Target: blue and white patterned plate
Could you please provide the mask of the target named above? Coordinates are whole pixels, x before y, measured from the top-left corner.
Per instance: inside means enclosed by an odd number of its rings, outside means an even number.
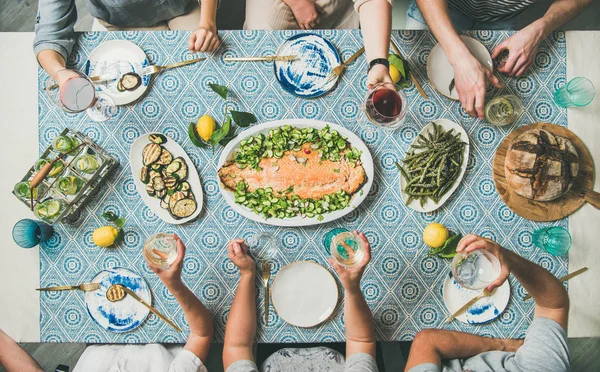
[[[341,64],[341,57],[331,42],[321,36],[314,34],[299,34],[293,36],[284,42],[278,50],[277,55],[285,56],[290,55],[297,55],[296,59],[290,62],[277,61],[274,65],[277,79],[285,90],[295,95],[306,98],[312,98],[320,96],[326,93],[334,87],[337,82],[337,78],[326,83],[326,77],[332,69]]]
[[[115,284],[120,284],[132,290],[142,299],[149,304],[153,303],[150,289],[145,280],[139,275],[125,268],[114,268],[103,270],[94,277],[91,282],[101,284],[97,291],[86,292],[85,301],[88,312],[98,325],[104,329],[109,331],[121,333],[130,331],[138,327],[145,320],[149,313],[147,308],[130,296],[125,296],[122,300],[115,302],[110,302],[106,297],[106,293],[109,287]]]
[[[143,50],[138,46],[130,41],[122,40],[111,40],[101,44],[91,52],[86,63],[85,73],[89,76],[117,75],[121,76],[126,73],[130,72],[134,72],[141,76],[143,67],[149,66],[149,62]],[[133,102],[142,96],[146,91],[150,82],[150,75],[145,75],[141,77],[142,81],[141,85],[135,90],[120,92],[117,88],[117,80],[109,80],[95,83],[97,91],[100,91],[110,96],[116,105],[124,105]]]
[[[485,297],[479,300],[464,312],[455,317],[461,322],[471,324],[478,324],[487,322],[492,320],[499,316],[505,309],[510,299],[510,285],[507,279],[491,296]],[[444,281],[443,294],[445,304],[450,314],[453,314],[472,299],[481,293],[481,290],[476,290],[466,289],[456,282],[450,272]]]

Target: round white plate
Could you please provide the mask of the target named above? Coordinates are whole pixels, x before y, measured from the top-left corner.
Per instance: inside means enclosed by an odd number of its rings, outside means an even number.
[[[301,128],[310,127],[321,129],[328,125],[332,129],[337,130],[341,135],[345,136],[352,146],[362,151],[361,160],[367,179],[366,183],[351,197],[350,204],[347,208],[331,213],[322,214],[323,218],[320,222],[316,217],[311,218],[298,216],[293,218],[271,218],[267,219],[251,210],[235,202],[234,192],[228,189],[219,181],[219,187],[222,195],[233,210],[245,217],[254,221],[271,225],[280,226],[307,226],[316,225],[329,222],[342,217],[350,212],[361,204],[367,196],[371,188],[374,176],[374,169],[373,160],[370,151],[361,139],[349,130],[336,124],[310,119],[291,119],[287,120],[281,120],[260,124],[244,131],[228,143],[221,154],[216,169],[220,169],[227,161],[233,159],[235,150],[241,141],[260,133],[266,134],[269,130],[275,128],[285,125]]]
[[[454,133],[461,133],[461,140],[466,143],[463,160],[460,173],[458,178],[454,184],[442,198],[436,203],[429,198],[422,208],[418,200],[411,201],[407,206],[419,212],[428,213],[440,208],[453,194],[461,183],[468,164],[470,147],[470,140],[465,130],[458,124],[447,119],[438,119],[434,122],[442,127],[445,131],[447,131],[454,128]],[[404,202],[408,201],[409,196],[403,192],[406,181],[403,176],[400,176],[400,189]],[[419,134],[422,135],[433,130],[433,125],[430,123],[423,128]],[[418,135],[413,142],[413,145],[417,143]],[[417,149],[415,152],[416,154],[424,150]]]
[[[94,291],[85,292],[85,301],[88,312],[97,324],[105,330],[119,333],[131,331],[141,325],[150,312],[147,308],[127,294],[121,301],[111,302],[106,298],[106,293],[109,287],[115,284],[120,284],[130,289],[148,304],[152,304],[152,296],[149,287],[144,278],[133,272],[124,268],[111,268],[100,272],[92,279],[91,283],[100,283],[99,289]]]
[[[480,299],[464,312],[456,317],[460,322],[471,324],[478,324],[487,322],[494,319],[499,316],[506,308],[510,298],[510,285],[508,279],[499,287],[498,287],[493,295]],[[472,299],[481,293],[481,290],[476,290],[466,289],[456,282],[451,273],[449,273],[444,282],[443,291],[444,302],[450,314],[449,315],[453,314]]]
[[[142,153],[145,146],[150,143],[149,135],[153,133],[147,133],[137,138],[132,145],[130,151],[130,165],[134,182],[138,193],[149,208],[160,218],[164,221],[171,224],[183,224],[196,218],[201,212],[203,205],[203,192],[201,182],[196,167],[185,151],[179,144],[169,137],[165,135],[168,141],[161,145],[173,155],[173,159],[180,157],[184,159],[188,167],[188,178],[185,180],[191,185],[191,190],[194,194],[197,205],[197,209],[191,216],[180,219],[173,218],[167,210],[163,209],[160,205],[160,199],[152,197],[146,192],[145,186],[139,177],[140,171],[143,166],[142,157]]]
[[[455,87],[450,93],[449,88],[451,82],[454,77],[454,70],[439,43],[431,49],[427,62],[427,72],[428,78],[434,88],[440,93],[448,98],[455,100],[459,99],[458,94]],[[491,56],[486,47],[479,41],[470,37],[461,35],[461,38],[473,56],[479,60],[485,67],[493,71],[493,64]]]
[[[277,313],[283,320],[292,325],[300,327],[313,327],[329,319],[337,305],[338,297],[338,289],[337,284],[330,272],[321,265],[308,261],[298,261],[283,267],[276,275],[271,286],[271,302]]]
[[[108,67],[112,65],[116,62],[126,62],[119,64],[119,76],[128,72],[134,72],[141,76],[141,72],[143,68],[149,66],[149,62],[145,53],[140,47],[128,41],[122,40],[111,40],[103,43],[94,49],[88,57],[85,73],[90,77],[106,75],[108,72]],[[117,89],[117,80],[113,80],[95,83],[97,91],[101,91],[111,97],[116,105],[124,105],[133,102],[143,95],[146,91],[150,82],[151,75],[142,76],[142,83],[136,90],[120,92]]]
[[[320,96],[326,93],[336,85],[338,77],[326,83],[327,76],[332,69],[341,64],[341,57],[331,42],[324,38],[318,35],[309,33],[310,34],[300,34],[292,36],[282,44],[277,52],[279,56],[297,55],[296,59],[290,62],[278,61],[274,63],[275,71],[277,79],[285,90],[295,95],[306,98],[312,98]]]

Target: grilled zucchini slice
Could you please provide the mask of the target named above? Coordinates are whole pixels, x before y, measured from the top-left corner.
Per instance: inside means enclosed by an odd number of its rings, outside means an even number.
[[[180,183],[180,188],[179,186],[180,191],[187,191],[191,189],[191,188],[190,184],[186,181],[184,181]]]
[[[160,202],[161,209],[162,208],[167,210],[169,209],[169,205],[168,202],[165,201],[165,198],[163,198]]]
[[[158,190],[155,193],[155,197],[160,199],[164,198],[167,194],[167,189],[165,188],[166,189]]]
[[[147,184],[149,181],[149,168],[145,166],[144,166],[140,169],[140,173],[139,177],[141,181],[145,184]]]
[[[170,196],[169,205],[169,210],[172,211],[176,202],[187,197],[186,196],[183,192],[176,192]]]
[[[161,172],[163,167],[162,166],[162,165],[157,162],[154,163],[150,165],[150,167],[153,170],[157,172]]]
[[[181,158],[178,158],[174,160],[167,166],[166,171],[169,174],[173,174],[177,172],[182,166],[182,163],[178,160]]]
[[[149,140],[154,143],[159,144],[163,144],[167,142],[167,138],[165,135],[158,133],[154,133],[149,135]]]
[[[152,182],[151,182],[146,185],[146,191],[149,196],[154,196],[155,194],[155,190]]]
[[[165,183],[162,177],[161,176],[157,176],[153,178],[152,177],[153,188],[157,191],[161,191],[165,189],[166,188]]]
[[[188,169],[187,165],[183,159],[181,157],[174,160],[178,160],[179,159],[181,166],[178,171],[174,173],[179,176],[179,180],[183,180],[182,181],[186,179],[188,175]]]
[[[175,203],[173,208],[171,210],[172,215],[177,218],[185,218],[191,216],[195,212],[197,208],[197,204],[195,200],[189,198],[186,198],[179,200]]]
[[[178,180],[176,177],[170,176],[165,178],[164,179],[164,180],[166,187],[170,189],[174,189],[177,185]]]
[[[157,160],[156,164],[164,165],[168,165],[173,161],[173,157],[171,153],[167,150],[163,148],[159,159]]]
[[[142,157],[143,163],[144,165],[148,165],[152,164],[158,160],[159,159],[162,152],[162,147],[159,145],[154,143],[150,143],[145,146],[142,153]]]

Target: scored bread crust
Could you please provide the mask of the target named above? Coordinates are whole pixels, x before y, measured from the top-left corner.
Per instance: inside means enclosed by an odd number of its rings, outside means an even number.
[[[542,129],[533,129],[520,135],[511,142],[505,160],[505,176],[509,186],[516,193],[530,199],[541,201],[549,201],[557,198],[566,193],[572,185],[578,173],[579,167],[579,159],[577,151],[572,142],[565,138]]]

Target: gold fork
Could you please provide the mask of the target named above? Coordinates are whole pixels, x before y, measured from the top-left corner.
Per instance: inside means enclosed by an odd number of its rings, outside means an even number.
[[[272,56],[262,56],[240,57],[225,57],[222,59],[226,62],[253,62],[268,61],[266,62],[273,61],[278,61],[287,62],[295,60],[298,57],[295,55],[279,56],[276,55]]]
[[[100,283],[86,283],[82,284],[73,286],[58,286],[52,287],[38,288],[35,290],[42,291],[53,291],[70,290],[74,290],[79,289],[83,291],[92,291],[96,290],[100,287]]]
[[[141,75],[147,75],[157,73],[163,70],[165,70],[184,66],[198,62],[206,59],[205,57],[201,57],[199,58],[193,59],[180,62],[165,66],[155,65],[148,66],[142,69],[142,71]]]
[[[362,47],[344,62],[340,65],[332,69],[326,77],[325,84],[329,83],[333,80],[340,76],[340,75],[350,63],[351,63],[363,53],[364,53],[365,49],[366,48]]]
[[[265,288],[265,325],[268,326],[269,310],[269,281],[271,273],[271,264],[266,261],[262,263],[261,268],[261,272],[262,276],[263,284]]]

